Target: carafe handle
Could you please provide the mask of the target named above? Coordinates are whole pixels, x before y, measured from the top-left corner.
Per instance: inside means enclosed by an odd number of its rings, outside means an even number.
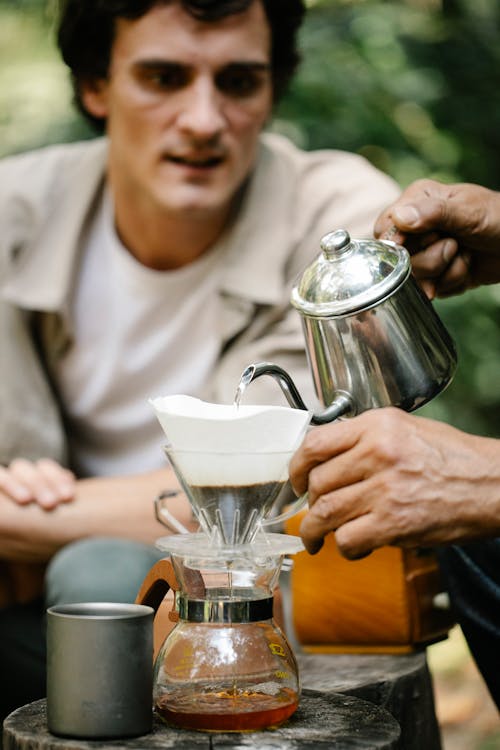
[[[181,589],[172,564],[169,558],[162,558],[154,564],[146,576],[140,588],[136,598],[135,603],[144,604],[153,608],[156,613],[167,593],[171,590],[175,593]],[[200,598],[204,598],[206,591],[202,575],[198,570],[192,569],[186,567],[183,574],[185,578],[185,581],[193,595]],[[176,622],[178,619],[178,613],[173,609],[169,614],[169,620]]]
[[[161,647],[167,637],[179,619],[174,600],[170,611],[165,607],[161,607],[162,602],[169,591],[177,592],[180,586],[176,577],[173,566],[169,558],[162,558],[150,569],[143,582],[135,599],[135,603],[151,606],[155,613],[153,628],[154,643],[153,660],[155,662]]]
[[[135,603],[142,604],[152,607],[156,613],[169,590],[175,592],[180,589],[171,561],[167,558],[162,558],[150,569],[143,582],[135,599]],[[178,617],[176,612],[173,609],[169,614],[170,621],[177,621]]]

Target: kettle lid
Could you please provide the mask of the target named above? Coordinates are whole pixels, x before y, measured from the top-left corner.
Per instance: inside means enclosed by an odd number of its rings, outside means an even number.
[[[385,240],[352,239],[346,230],[338,229],[327,234],[323,237],[320,244],[322,252],[303,273],[292,288],[291,303],[300,311],[306,315],[318,317],[342,316],[371,306],[386,297],[406,279],[410,272],[410,258],[406,249],[392,242]]]

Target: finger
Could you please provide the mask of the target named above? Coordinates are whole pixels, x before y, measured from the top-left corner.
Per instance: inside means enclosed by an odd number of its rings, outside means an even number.
[[[20,458],[12,461],[8,468],[14,477],[29,489],[33,501],[37,502],[40,506],[46,509],[52,509],[58,502],[57,496],[50,484],[34,463],[25,459]]]
[[[405,248],[413,255],[420,252],[443,238],[443,235],[433,231],[431,232],[424,232],[416,234],[406,234]]]
[[[338,549],[345,558],[352,560],[359,559],[368,555],[374,550],[389,543],[386,536],[381,529],[377,527],[374,515],[371,513],[366,513],[340,526],[335,532],[335,537]]]
[[[364,504],[364,498],[359,486],[371,473],[373,469],[374,456],[371,456],[369,447],[363,448],[355,446],[347,451],[317,465],[309,472],[308,489],[308,503],[311,508],[318,502],[328,503],[334,495],[338,511],[347,500],[339,492],[351,487],[357,496],[349,502],[360,504]],[[337,521],[343,522],[344,517],[337,516]]]
[[[357,438],[357,429],[347,428],[341,421],[329,424],[315,427],[308,432],[301,445],[292,458],[289,467],[289,475],[292,486],[297,495],[301,495],[308,491],[309,485],[309,475],[313,468],[355,445]]]
[[[414,275],[420,286],[428,298],[432,300],[437,296],[443,296],[443,292],[438,293],[438,287],[444,275],[455,262],[458,251],[458,244],[453,238],[445,238],[433,243],[424,249],[417,252],[412,256],[412,270]]]
[[[434,279],[439,277],[446,271],[456,258],[458,253],[458,244],[453,238],[443,238],[430,244],[424,249],[413,254],[411,260],[413,272],[417,278],[427,278]]]
[[[470,256],[466,253],[462,253],[457,256],[446,270],[436,282],[436,292],[438,296],[448,296],[460,292],[473,286],[470,271]]]
[[[58,497],[61,502],[67,502],[73,499],[76,486],[76,479],[74,473],[59,464],[51,459],[43,458],[36,462],[37,467],[45,478],[50,487]]]
[[[425,279],[421,280],[418,280],[419,285],[429,300],[434,300],[436,296],[436,286],[435,282]]]
[[[380,235],[380,239],[391,241],[397,244],[402,245],[412,254],[417,253],[424,249],[428,246],[441,239],[441,236],[435,232],[427,232],[413,235],[400,232],[393,223],[389,228]]]
[[[432,180],[418,180],[407,188],[398,200],[384,212],[375,225],[376,232],[390,219],[398,231],[404,234],[423,233],[428,231],[455,232],[457,228],[457,209],[450,206],[450,200],[453,196],[453,191],[447,186]],[[460,191],[455,195],[455,203],[460,202]],[[465,204],[462,208],[468,208]],[[462,210],[462,214],[468,213]]]
[[[383,240],[390,241],[400,245],[404,245],[406,241],[407,237],[406,233],[402,233],[394,224],[391,216],[385,216],[384,218],[379,220],[374,229],[374,236]]]
[[[365,500],[369,493],[364,491],[365,483],[361,482],[355,485],[348,486],[336,491],[320,496],[303,519],[300,528],[300,533],[307,550],[313,554],[321,548],[324,536],[328,533],[336,530],[344,524],[368,512]]]
[[[324,538],[331,530],[326,523],[316,516],[313,516],[310,512],[305,515],[300,526],[299,533],[306,549],[312,555],[316,554],[322,547],[324,542]]]
[[[32,494],[29,488],[24,484],[7,469],[3,465],[0,469],[0,489],[4,494],[8,496],[13,500],[20,504],[27,504],[33,500]]]

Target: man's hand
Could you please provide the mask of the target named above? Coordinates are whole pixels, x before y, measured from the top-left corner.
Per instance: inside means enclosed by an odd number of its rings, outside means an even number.
[[[301,535],[308,552],[315,553],[320,549],[325,535],[333,530],[340,551],[348,558],[360,557],[383,545],[410,547],[448,543],[483,536],[494,536],[500,532],[500,441],[469,435],[442,423],[408,414],[394,407],[368,411],[354,418],[315,428],[308,433],[290,464],[290,478],[297,494],[308,492],[310,508],[301,525]]]
[[[6,467],[0,465],[0,491],[19,504],[24,505],[34,502],[46,510],[51,510],[61,503],[69,502],[74,499],[76,487],[76,478],[72,472],[51,459],[43,458],[36,461],[32,461],[22,458],[17,458]]]
[[[448,296],[482,284],[490,284],[500,281],[500,193],[472,184],[461,184],[445,185],[432,180],[424,179],[413,183],[404,191],[399,199],[382,213],[375,225],[375,235],[405,245],[412,255],[413,272],[430,298]]]

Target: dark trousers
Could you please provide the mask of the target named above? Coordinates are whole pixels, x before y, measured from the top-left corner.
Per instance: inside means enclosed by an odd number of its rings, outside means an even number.
[[[479,669],[498,708],[500,709],[500,539],[491,539],[460,546],[443,547],[439,552],[439,559],[455,614]]]
[[[0,725],[8,714],[19,706],[45,696],[45,648],[44,625],[44,605],[41,599],[29,604],[16,606],[0,612]]]

